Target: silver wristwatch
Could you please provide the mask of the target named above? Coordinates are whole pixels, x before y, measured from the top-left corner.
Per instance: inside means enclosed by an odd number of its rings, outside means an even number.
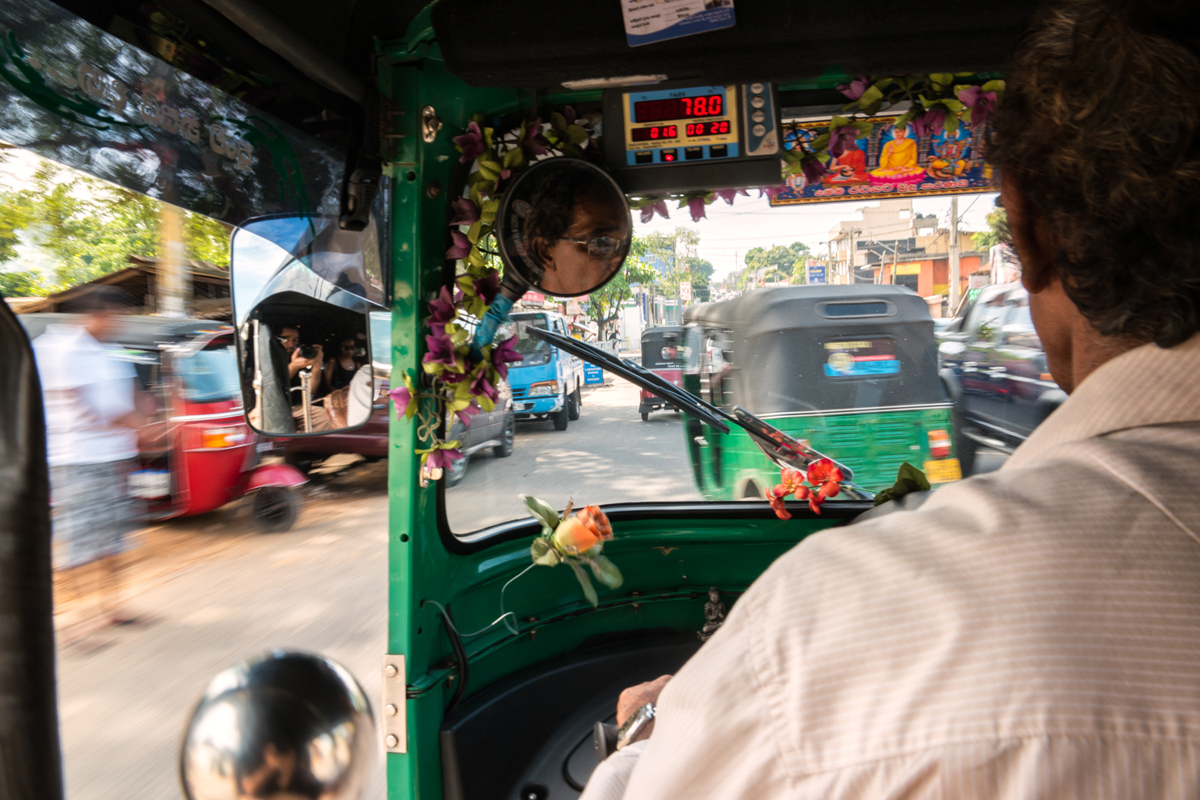
[[[654,721],[656,711],[653,703],[647,703],[634,711],[618,730],[616,747],[618,751],[633,742],[642,731]]]

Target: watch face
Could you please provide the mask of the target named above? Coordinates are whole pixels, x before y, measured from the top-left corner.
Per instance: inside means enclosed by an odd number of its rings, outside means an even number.
[[[618,731],[618,735],[616,749],[620,750],[635,739],[640,732],[655,718],[655,705],[647,704],[634,711]]]

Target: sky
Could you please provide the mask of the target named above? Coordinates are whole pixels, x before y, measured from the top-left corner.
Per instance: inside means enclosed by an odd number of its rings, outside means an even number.
[[[714,280],[744,266],[745,252],[754,247],[786,246],[799,240],[818,252],[826,252],[830,229],[840,222],[861,218],[857,210],[865,207],[878,206],[878,202],[839,202],[771,207],[766,197],[758,198],[756,190],[750,190],[751,197],[738,196],[732,206],[719,199],[706,207],[707,218],[693,224],[687,208],[674,209],[675,202],[668,201],[671,218],[666,220],[657,216],[648,224],[639,223],[639,211],[634,211],[635,233],[642,235],[653,232],[671,232],[677,227],[688,227],[700,235],[698,257],[714,264]],[[986,231],[986,215],[994,209],[995,193],[959,195],[960,230]],[[951,198],[946,195],[928,198],[913,198],[914,214],[937,214],[942,228],[948,224]]]

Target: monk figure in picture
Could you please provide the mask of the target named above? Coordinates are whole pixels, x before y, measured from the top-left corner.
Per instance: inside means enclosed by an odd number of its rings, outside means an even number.
[[[869,180],[866,169],[866,154],[858,145],[856,141],[852,140],[846,143],[846,147],[842,155],[831,161],[828,170],[827,182],[835,184],[852,185],[865,183]]]
[[[893,127],[894,138],[885,144],[881,153],[879,167],[871,172],[871,183],[908,183],[920,180],[925,174],[925,170],[918,166],[917,143],[915,139],[909,137],[908,125]]]

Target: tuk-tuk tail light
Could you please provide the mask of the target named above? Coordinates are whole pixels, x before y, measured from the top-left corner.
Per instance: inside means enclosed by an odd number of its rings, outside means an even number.
[[[947,458],[951,456],[952,450],[951,438],[948,432],[942,429],[928,430],[928,438],[930,457],[936,459]]]
[[[204,449],[224,449],[241,445],[245,443],[247,437],[245,431],[239,428],[228,427],[224,428],[205,429],[202,433],[200,446]]]

